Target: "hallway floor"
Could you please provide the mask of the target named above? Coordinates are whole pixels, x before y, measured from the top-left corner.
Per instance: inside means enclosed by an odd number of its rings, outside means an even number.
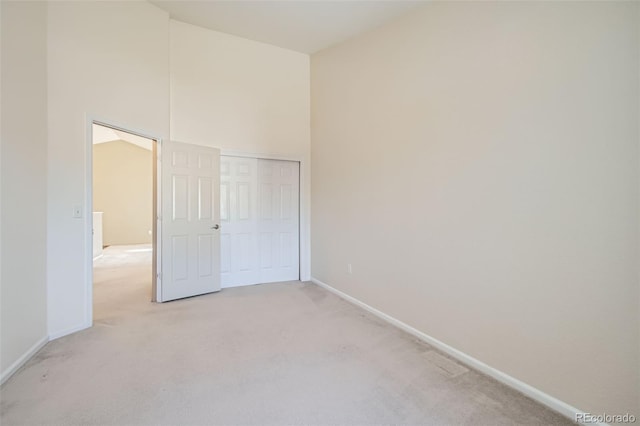
[[[224,289],[218,293],[161,304],[150,303],[150,251],[141,246],[114,247],[95,262],[94,327],[49,343],[2,387],[0,414],[1,425],[213,425],[353,424],[490,425],[568,425],[572,422],[514,391],[447,358],[411,336],[391,326],[311,283],[290,282]]]

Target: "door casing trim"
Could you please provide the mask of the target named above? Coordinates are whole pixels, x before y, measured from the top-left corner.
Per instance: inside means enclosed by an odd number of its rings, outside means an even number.
[[[157,242],[161,240],[158,211],[161,200],[161,183],[159,179],[161,168],[161,154],[162,138],[144,130],[131,128],[131,126],[121,124],[116,121],[93,115],[87,114],[85,120],[85,137],[86,141],[85,150],[85,175],[84,182],[85,190],[84,207],[84,240],[85,295],[84,324],[86,329],[93,326],[93,239],[92,235],[93,223],[93,124],[99,125],[149,139],[154,141],[152,152],[154,156],[153,213],[153,244],[154,252],[152,276],[152,301],[157,301],[161,288],[160,275],[159,277],[161,248]]]

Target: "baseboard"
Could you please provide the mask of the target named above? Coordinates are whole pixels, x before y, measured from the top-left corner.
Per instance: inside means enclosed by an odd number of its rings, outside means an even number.
[[[584,412],[550,395],[474,358],[469,355],[450,346],[418,330],[387,314],[376,309],[353,297],[317,279],[312,277],[311,282],[333,293],[347,301],[361,308],[414,336],[447,354],[461,362],[479,371],[516,390],[566,417],[575,422],[578,414],[585,414]],[[604,426],[607,424],[599,424]]]
[[[4,371],[0,374],[0,385],[3,384],[30,359],[46,344],[49,340],[48,336],[45,336],[38,341],[19,358],[10,366]]]
[[[68,335],[77,332],[91,327],[93,325],[89,324],[83,324],[77,326],[66,329],[52,333],[49,336],[49,340],[54,340]]]

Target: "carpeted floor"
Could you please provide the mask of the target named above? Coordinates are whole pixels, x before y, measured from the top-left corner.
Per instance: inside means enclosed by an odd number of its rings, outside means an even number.
[[[219,293],[161,304],[150,303],[150,252],[145,246],[111,247],[95,263],[94,327],[49,343],[1,388],[0,423],[4,426],[24,424],[81,425],[293,425],[302,424],[343,425],[402,424],[439,425],[569,425],[573,423],[508,388],[439,354],[427,345],[310,283],[291,282],[225,289]]]

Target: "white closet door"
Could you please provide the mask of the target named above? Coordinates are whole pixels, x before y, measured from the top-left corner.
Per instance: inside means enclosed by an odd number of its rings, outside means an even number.
[[[258,162],[258,228],[259,250],[259,275],[261,283],[294,280],[299,280],[299,163],[290,161],[260,160]]]
[[[220,190],[221,246],[221,281],[222,287],[232,287],[259,283],[257,225],[257,173],[258,159],[250,158],[220,156],[221,177]]]

